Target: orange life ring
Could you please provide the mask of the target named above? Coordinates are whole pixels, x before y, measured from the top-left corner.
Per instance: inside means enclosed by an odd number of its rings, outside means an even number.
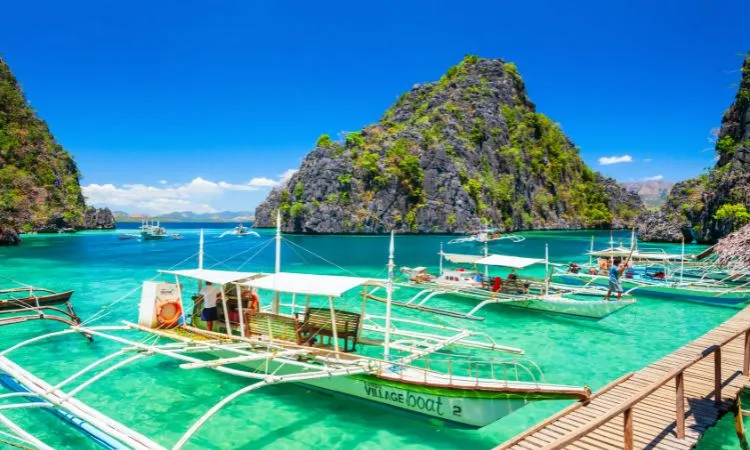
[[[171,327],[177,324],[182,315],[182,308],[181,303],[177,300],[160,300],[157,304],[156,314],[157,322],[164,327]]]

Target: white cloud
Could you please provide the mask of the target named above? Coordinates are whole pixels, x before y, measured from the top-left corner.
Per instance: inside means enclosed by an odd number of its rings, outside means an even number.
[[[622,155],[624,156],[619,156],[599,157],[598,161],[600,165],[608,165],[622,163],[629,163],[633,161],[632,157],[629,155]]]
[[[663,179],[665,177],[662,175],[657,175],[655,176],[643,178],[643,181],[659,181]]]
[[[264,177],[253,178],[248,183],[238,184],[223,181],[215,182],[198,177],[185,184],[174,184],[167,186],[165,180],[159,180],[159,186],[153,186],[141,184],[125,184],[118,186],[111,184],[90,184],[82,188],[88,203],[97,206],[106,206],[116,209],[127,209],[152,214],[157,214],[185,210],[196,212],[213,212],[217,210],[211,205],[220,200],[227,192],[254,191],[259,191],[281,185],[296,171],[290,169],[280,175],[278,179],[274,180]]]
[[[257,177],[250,180],[248,184],[252,187],[256,189],[262,187],[274,187],[279,185],[280,183],[279,181],[270,179],[265,177]]]
[[[294,174],[299,171],[296,169],[288,169],[282,174],[281,175],[279,180],[281,184],[283,184],[289,181]]]

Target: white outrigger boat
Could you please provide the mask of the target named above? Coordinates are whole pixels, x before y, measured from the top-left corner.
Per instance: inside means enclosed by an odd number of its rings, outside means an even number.
[[[261,237],[257,232],[253,231],[246,227],[240,224],[234,228],[223,233],[219,236],[220,238],[228,235],[232,236],[241,237],[250,236],[257,237]]]
[[[391,239],[388,280],[353,277],[291,273],[280,271],[280,230],[276,230],[276,271],[271,274],[203,269],[202,233],[198,268],[185,270],[164,270],[161,274],[175,277],[173,282],[144,281],[137,323],[124,322],[118,326],[76,326],[30,339],[0,351],[0,377],[15,384],[17,393],[0,394],[0,398],[22,397],[36,400],[0,405],[0,410],[32,407],[49,408],[64,415],[73,425],[106,448],[164,449],[162,445],[105,415],[75,398],[80,391],[125,365],[153,354],[177,360],[183,370],[209,369],[243,378],[250,383],[217,402],[170,447],[180,450],[209,419],[235,398],[266,386],[285,383],[299,383],[316,390],[428,418],[444,424],[470,428],[483,427],[534,401],[556,399],[588,399],[589,388],[545,383],[538,365],[518,359],[523,350],[496,344],[488,335],[463,329],[396,318],[392,314],[392,302],[387,300],[384,317],[366,313],[364,298],[361,312],[345,311],[339,303],[346,292],[358,287],[385,286],[389,300],[393,284],[393,235]],[[44,382],[7,358],[9,353],[51,337],[80,332],[122,344],[123,348],[94,362],[54,386]],[[220,286],[220,315],[215,331],[202,330],[200,295],[190,309],[184,307],[182,278]],[[474,354],[463,357],[455,351],[459,348],[500,352],[508,356],[484,361]],[[138,330],[169,343],[155,343],[154,339],[135,340],[119,336],[115,332]],[[12,422],[15,433],[41,448],[49,448]],[[315,298],[326,300],[323,306],[312,306]],[[296,304],[297,295],[306,297],[304,305]]]
[[[526,237],[514,234],[504,234],[499,231],[500,230],[488,228],[469,236],[458,238],[448,241],[448,244],[475,243],[483,245],[497,241],[508,240],[515,243],[524,241]]]
[[[714,279],[709,276],[711,272],[707,271],[700,272],[695,268],[694,277],[687,277],[685,265],[694,257],[685,254],[683,242],[681,254],[669,254],[659,249],[644,252],[637,249],[637,243],[633,240],[631,244],[635,248],[631,250],[621,246],[594,252],[592,239],[592,250],[588,252],[589,264],[571,266],[565,269],[557,268],[552,277],[556,282],[574,286],[607,288],[609,281],[607,270],[613,258],[626,257],[632,253],[631,262],[624,272],[620,282],[626,293],[636,292],[651,297],[719,305],[735,305],[750,302],[750,282],[738,283],[736,278],[730,275],[723,279]],[[701,278],[696,276],[702,272]]]
[[[401,288],[419,288],[418,292],[404,301],[393,301],[399,306],[422,310],[448,316],[479,320],[484,318],[475,314],[488,305],[495,304],[541,311],[550,313],[600,319],[631,305],[637,303],[635,299],[627,297],[618,301],[603,301],[605,291],[597,287],[574,288],[551,283],[547,274],[543,281],[521,279],[515,271],[537,264],[545,264],[545,274],[549,273],[549,258],[539,259],[494,254],[489,255],[485,246],[485,256],[444,253],[441,247],[439,274],[436,276],[430,275],[425,267],[410,268],[405,266],[401,272],[408,276],[408,281],[396,284]],[[438,296],[443,297],[451,295],[481,301],[466,313],[428,306],[428,302]],[[459,264],[469,264],[475,266],[485,266],[484,274],[475,268],[443,269],[443,259]],[[512,271],[505,280],[499,276],[489,277],[489,267],[509,269]],[[383,299],[375,296],[373,291],[369,297],[382,301]]]

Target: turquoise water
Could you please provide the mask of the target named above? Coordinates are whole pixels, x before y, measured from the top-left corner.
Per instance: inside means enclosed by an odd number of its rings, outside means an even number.
[[[294,385],[272,386],[237,399],[208,422],[191,441],[188,448],[359,448],[490,448],[565,406],[566,402],[537,402],[481,430],[469,431],[439,427],[419,419],[328,396]],[[440,318],[470,329],[486,331],[501,344],[523,348],[527,357],[541,366],[547,382],[589,386],[595,390],[627,372],[641,368],[704,333],[736,313],[737,309],[667,301],[639,297],[639,304],[599,321],[557,316],[493,305],[484,310],[485,322]],[[118,324],[122,320],[136,321],[140,282],[188,258],[181,268],[195,267],[199,233],[194,226],[171,225],[169,231],[182,233],[185,239],[150,242],[121,241],[111,232],[88,232],[67,236],[26,236],[21,247],[0,249],[0,276],[57,290],[75,289],[74,304],[82,318],[99,317],[92,325]],[[171,360],[154,355],[126,367],[83,391],[78,398],[166,446],[172,446],[193,422],[222,397],[243,386],[242,380],[208,371],[185,371]],[[282,270],[384,276],[388,243],[387,237],[311,236],[287,236],[289,240],[345,268],[347,273],[298,247],[285,245],[282,251]],[[53,384],[93,361],[121,347],[101,339],[91,343],[78,336],[68,335],[39,343],[9,355],[13,360]],[[273,270],[273,246],[270,232],[259,238],[218,237],[224,229],[206,229],[206,267],[263,271]],[[551,260],[562,263],[584,262],[583,252],[588,249],[592,232],[532,232],[523,243],[498,242],[491,246],[491,252],[543,258],[545,242],[549,244]],[[91,444],[42,411],[14,410],[6,413],[55,448],[93,448]],[[425,265],[437,269],[439,244],[450,239],[444,236],[396,236],[396,264],[411,266]],[[0,328],[0,347],[4,348],[37,334],[62,329],[60,324],[39,322]],[[438,299],[432,305],[468,311],[473,301]],[[397,316],[432,321],[430,314],[395,309]],[[347,295],[343,307],[359,308],[358,290]],[[482,250],[471,245],[445,247],[447,251],[466,252]],[[596,234],[602,248],[609,239],[609,232]],[[383,305],[372,302],[367,310],[381,313]],[[679,246],[662,246],[669,251],[679,251]],[[615,236],[627,241],[627,232]],[[112,304],[132,290],[134,294]],[[143,335],[129,333],[132,338],[143,339]],[[531,272],[542,275],[542,267]]]

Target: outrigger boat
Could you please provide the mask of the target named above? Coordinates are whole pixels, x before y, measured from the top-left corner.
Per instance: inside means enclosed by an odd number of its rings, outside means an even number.
[[[184,237],[180,234],[169,234],[165,228],[161,226],[159,222],[144,222],[140,228],[140,238],[145,241],[148,240],[160,240],[165,239],[170,237],[174,239],[181,239]]]
[[[235,236],[240,237],[250,236],[257,237],[261,237],[257,232],[253,231],[246,227],[240,224],[233,229],[223,233],[218,237],[223,237],[227,235]]]
[[[509,240],[512,242],[520,242],[525,240],[525,237],[513,234],[502,234],[499,230],[492,228],[488,228],[466,237],[456,238],[448,242],[448,244],[474,243],[481,244],[486,244],[497,241],[505,240]]]
[[[626,293],[636,292],[645,296],[711,304],[730,305],[742,304],[750,300],[750,289],[742,285],[734,286],[716,282],[682,281],[666,275],[665,269],[657,267],[641,268],[631,268],[626,268],[620,282]],[[557,282],[570,285],[587,287],[594,286],[606,287],[609,283],[609,277],[605,270],[584,265],[565,270],[557,269],[552,278]]]
[[[635,299],[627,297],[618,301],[608,301],[602,300],[606,291],[599,288],[574,288],[551,283],[547,275],[543,281],[530,279],[521,279],[516,272],[533,265],[542,264],[546,265],[545,274],[549,273],[549,260],[502,255],[489,255],[485,247],[485,256],[444,253],[441,247],[439,275],[430,275],[425,267],[410,268],[406,266],[400,270],[408,277],[408,281],[396,284],[401,288],[419,288],[418,292],[405,301],[393,302],[400,306],[427,311],[448,316],[479,320],[484,318],[475,314],[486,306],[492,304],[530,309],[550,313],[600,319],[635,303]],[[430,300],[437,297],[455,296],[481,301],[467,313],[462,313],[452,310],[431,307],[427,305]],[[443,259],[458,264],[470,264],[476,266],[485,266],[484,274],[476,269],[443,269]],[[489,267],[510,269],[511,272],[505,280],[501,276],[489,277]],[[377,300],[384,301],[381,297],[376,297],[373,292],[370,297]]]
[[[499,345],[484,333],[392,317],[392,302],[386,302],[385,317],[366,313],[364,299],[360,313],[342,309],[344,293],[358,287],[385,286],[389,298],[393,287],[394,251],[392,236],[387,279],[289,273],[280,271],[280,232],[277,228],[275,273],[270,274],[203,269],[202,244],[197,269],[163,271],[163,275],[174,276],[175,282],[143,282],[138,324],[126,322],[121,326],[80,326],[34,338],[0,351],[0,371],[18,383],[23,393],[0,396],[33,396],[43,402],[39,406],[69,413],[123,446],[141,449],[160,449],[164,447],[74,398],[79,392],[119,368],[152,354],[178,360],[183,370],[209,369],[247,379],[249,384],[221,399],[190,427],[172,448],[179,449],[219,410],[239,396],[270,385],[299,382],[312,389],[429,418],[450,425],[479,429],[534,401],[554,399],[589,399],[589,388],[545,383],[538,365],[518,359],[523,350]],[[9,353],[52,336],[84,331],[94,336],[123,344],[123,349],[99,359],[53,387],[6,358]],[[220,285],[223,330],[205,331],[196,319],[200,303],[188,314],[183,305],[183,278]],[[135,329],[170,342],[157,344],[154,340],[132,340],[113,333]],[[475,354],[460,356],[458,348],[501,352],[508,357],[484,361]],[[30,403],[0,405],[0,409],[38,406]],[[91,377],[68,390],[68,385],[86,375]],[[295,305],[297,295],[305,297],[305,305]],[[262,297],[258,309],[253,308],[252,299]],[[235,305],[227,295],[232,291],[237,296]],[[245,309],[245,292],[249,293],[250,302]],[[108,362],[109,367],[91,374]]]
[[[647,296],[719,305],[735,305],[744,303],[750,300],[750,283],[741,284],[724,282],[704,276],[700,278],[689,277],[686,281],[684,274],[686,261],[692,257],[684,255],[684,242],[681,254],[667,254],[658,250],[647,252],[648,257],[643,257],[644,252],[637,250],[637,243],[633,240],[631,244],[634,248],[630,250],[621,247],[598,251],[589,251],[589,264],[580,265],[574,264],[565,269],[557,268],[552,277],[556,282],[574,286],[593,287],[598,286],[606,289],[609,283],[608,270],[611,260],[618,257],[626,257],[632,253],[632,264],[625,270],[620,282],[626,293],[636,292]],[[676,276],[672,268],[678,266],[680,276]],[[595,265],[593,257],[597,257]]]

